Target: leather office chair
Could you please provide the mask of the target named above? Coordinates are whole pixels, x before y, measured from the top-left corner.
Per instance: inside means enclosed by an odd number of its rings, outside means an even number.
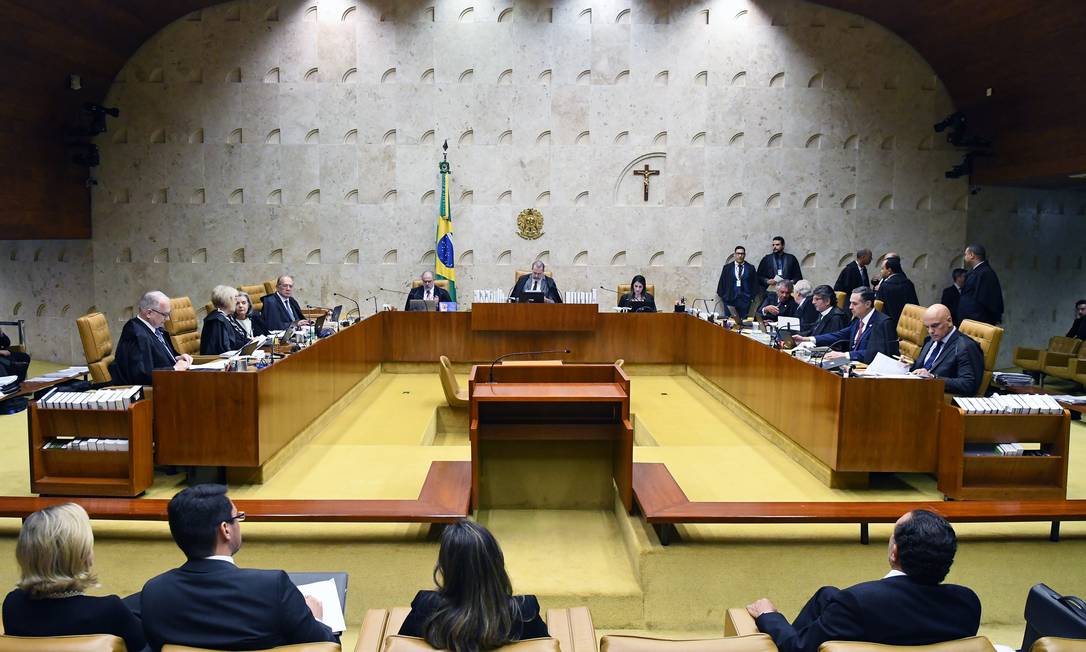
[[[254,652],[341,652],[341,647],[339,643],[323,642],[316,643],[307,643],[287,645],[256,651]],[[162,647],[162,652],[225,652],[208,648],[200,648],[167,644]]]
[[[770,637],[765,634],[758,633],[743,636],[688,640],[674,640],[624,635],[608,635],[601,638],[600,645],[600,652],[776,652],[777,648]]]
[[[277,279],[273,279],[268,281],[263,282],[263,286],[264,290],[263,295],[269,295],[275,293],[277,288],[276,283]]]
[[[994,652],[995,648],[987,638],[982,636],[975,636],[936,644],[912,646],[902,646],[850,641],[826,641],[820,647],[818,652]]]
[[[966,319],[960,324],[959,329],[962,333],[969,336],[980,345],[984,358],[984,372],[977,396],[983,396],[988,389],[998,354],[999,347],[1004,330],[1003,328],[995,326],[982,322]]]
[[[1074,382],[1077,368],[1086,371],[1086,348],[1080,345],[1077,354],[1069,354],[1045,351],[1045,363],[1043,369],[1045,374],[1066,380]]]
[[[104,634],[89,635],[42,637],[24,637],[5,635],[0,635],[0,652],[126,652],[126,647],[123,639],[114,635]]]
[[[498,648],[496,652],[596,652],[596,636],[589,609],[585,606],[565,609],[547,609],[545,618],[551,637],[525,640]],[[371,609],[366,612],[354,652],[432,652],[433,648],[420,638],[397,635],[410,610],[409,606],[390,609]]]
[[[252,305],[252,309],[256,311],[261,311],[263,306],[262,301],[262,297],[267,294],[266,289],[264,284],[257,284],[253,285],[245,285],[238,287],[239,291],[243,292],[249,295]]]
[[[1048,636],[1037,639],[1030,647],[1028,652],[1086,652],[1086,640],[1057,637]]]
[[[178,354],[198,355],[200,350],[200,334],[197,328],[198,324],[195,310],[189,297],[178,297],[170,299],[171,307],[171,316],[164,324],[165,331],[169,334],[171,343]]]
[[[874,299],[874,309],[879,312],[883,314],[884,301],[879,299]]]
[[[1014,364],[1027,372],[1035,372],[1042,375],[1042,385],[1044,368],[1047,363],[1048,353],[1075,355],[1081,347],[1081,341],[1076,339],[1062,336],[1054,336],[1049,339],[1048,346],[1044,349],[1025,347],[1016,347],[1013,359]]]
[[[455,408],[467,407],[469,404],[468,394],[466,390],[461,390],[455,375],[451,368],[451,364],[447,356],[442,355],[439,359],[440,367],[439,372],[442,388],[449,406]]]
[[[450,282],[446,279],[435,279],[434,283],[435,287],[439,287],[445,289],[446,291],[450,291]],[[423,284],[422,283],[421,279],[416,279],[412,281],[411,289],[419,287]]]
[[[842,309],[846,309],[847,303],[848,305],[849,295],[845,292],[839,291],[835,291],[836,303],[838,308]]]
[[[626,294],[630,292],[632,288],[631,284],[620,284],[616,287],[617,297],[616,301]],[[646,284],[644,291],[649,294],[653,295],[655,297],[655,284]]]
[[[897,333],[901,354],[915,360],[919,357],[927,332],[923,322],[923,315],[926,308],[913,304],[905,304],[897,325]]]
[[[111,376],[108,370],[108,365],[114,361],[113,345],[107,319],[103,313],[95,312],[77,318],[76,322],[89,372],[94,383],[107,383],[111,381]]]
[[[1069,379],[1082,385],[1086,386],[1086,347],[1081,347],[1077,357],[1071,360],[1069,366]]]

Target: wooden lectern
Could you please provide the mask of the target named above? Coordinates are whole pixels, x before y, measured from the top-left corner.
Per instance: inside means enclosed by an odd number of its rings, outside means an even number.
[[[611,364],[536,365],[493,366],[493,382],[489,382],[491,365],[474,365],[469,380],[470,424],[473,508],[533,506],[545,508],[594,507],[606,508],[613,499],[612,482],[626,510],[632,509],[632,464],[633,428],[630,419],[630,379],[621,368]]]

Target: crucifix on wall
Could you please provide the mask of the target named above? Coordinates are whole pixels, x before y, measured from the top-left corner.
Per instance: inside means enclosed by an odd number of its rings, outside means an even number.
[[[649,164],[645,164],[643,170],[634,170],[633,174],[643,176],[643,201],[648,201],[649,198],[650,176],[661,174],[659,170],[651,170]]]

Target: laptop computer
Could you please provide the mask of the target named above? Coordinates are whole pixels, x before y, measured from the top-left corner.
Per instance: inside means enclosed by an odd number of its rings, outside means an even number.
[[[439,301],[430,301],[419,299],[411,299],[408,304],[408,311],[437,311]]]
[[[540,291],[524,291],[519,298],[519,303],[544,303],[544,293]]]
[[[239,350],[237,354],[239,356],[250,356],[263,345],[266,339],[263,335],[254,337]]]
[[[314,326],[314,332],[319,336],[329,315],[326,314],[321,314],[317,319]]]

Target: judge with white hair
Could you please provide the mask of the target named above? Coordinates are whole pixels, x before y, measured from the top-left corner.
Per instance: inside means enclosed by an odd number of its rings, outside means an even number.
[[[152,370],[186,370],[192,365],[192,358],[189,354],[177,354],[163,328],[164,323],[171,317],[170,299],[160,291],[150,291],[143,295],[138,304],[138,315],[127,321],[123,328],[117,346],[114,362],[109,365],[113,384],[151,385]]]

